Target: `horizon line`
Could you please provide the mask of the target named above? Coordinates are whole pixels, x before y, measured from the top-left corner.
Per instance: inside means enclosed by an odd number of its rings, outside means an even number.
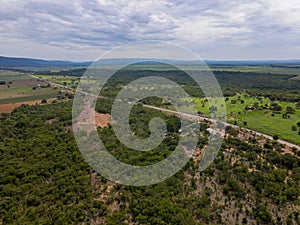
[[[253,62],[276,61],[299,61],[300,63],[300,58],[296,59],[287,58],[285,59],[201,59],[202,61],[209,62]],[[49,61],[57,61],[75,63],[90,63],[97,62],[94,60],[82,60],[62,59],[52,59],[42,58],[36,57],[38,58],[33,57],[13,56],[8,56],[0,55],[1,58],[18,59],[36,60]],[[152,60],[161,60],[163,59],[147,58],[104,58],[101,60],[124,60],[133,59]],[[163,60],[178,61],[188,61],[192,62],[193,61],[198,61],[196,60],[192,60],[172,59],[165,59]]]

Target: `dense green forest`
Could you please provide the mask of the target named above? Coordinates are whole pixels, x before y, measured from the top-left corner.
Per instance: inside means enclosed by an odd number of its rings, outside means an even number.
[[[207,130],[209,123],[201,123],[198,145],[193,158],[176,175],[161,183],[145,187],[132,187],[115,184],[97,174],[86,162],[78,149],[72,129],[72,93],[59,94],[58,99],[50,104],[30,106],[24,105],[16,109],[10,114],[2,114],[0,118],[0,173],[0,224],[109,224],[113,225],[126,224],[276,224],[300,224],[300,152],[296,148],[286,152],[286,148],[274,140],[266,140],[250,133],[241,138],[241,131],[228,127],[226,129],[227,136],[224,140],[220,152],[210,167],[202,173],[198,171],[199,160],[205,149],[208,142],[209,134]],[[167,115],[155,110],[143,107],[139,103],[132,108],[130,120],[131,129],[140,139],[150,136],[149,121],[156,116],[165,119],[168,131],[163,142],[155,149],[145,152],[137,152],[126,147],[115,136],[112,126],[97,129],[99,136],[112,155],[118,159],[129,164],[142,166],[154,164],[169,156],[177,146],[180,136],[180,119],[172,115]],[[299,89],[300,81],[292,75],[222,71],[215,71],[215,75],[227,99],[235,98],[238,91],[246,96],[265,97],[273,103],[277,100],[299,105],[300,94]],[[96,109],[99,113],[110,113],[113,100],[124,86],[141,77],[150,76],[158,76],[167,78],[181,85],[190,95],[200,98],[205,96],[194,81],[182,71],[129,70],[120,70],[109,80],[100,94],[107,97],[97,100]],[[62,76],[64,82],[68,82],[68,76],[75,77],[71,84],[75,86],[85,70],[84,68],[58,71],[43,71],[44,75]],[[142,103],[160,106],[166,104],[161,98],[154,98],[141,99]],[[42,73],[31,71],[37,75]]]
[[[176,175],[161,183],[145,187],[131,187],[114,184],[94,172],[85,161],[78,150],[71,128],[71,115],[72,101],[41,106],[23,106],[14,110],[12,114],[3,114],[0,123],[1,174],[0,179],[0,221],[4,224],[248,224],[300,224],[299,198],[300,160],[295,155],[281,153],[282,146],[275,141],[266,142],[262,147],[257,143],[258,139],[249,137],[249,140],[239,140],[236,129],[228,128],[229,137],[225,139],[218,156],[210,167],[200,174],[197,170],[197,163],[192,160],[180,171]],[[128,163],[139,165],[152,164],[166,157],[176,143],[176,139],[168,138],[156,149],[149,152],[147,158],[137,154],[121,145],[113,134],[112,127],[99,128],[99,136],[103,139],[113,155]],[[145,137],[149,134],[146,128],[150,119],[154,116],[161,116],[167,123],[170,134],[176,137],[179,127],[177,117],[163,115],[156,111],[135,106],[134,111],[141,116],[131,120],[132,129],[141,129],[140,136]],[[206,124],[202,124],[202,131],[198,146],[200,152],[207,142]]]

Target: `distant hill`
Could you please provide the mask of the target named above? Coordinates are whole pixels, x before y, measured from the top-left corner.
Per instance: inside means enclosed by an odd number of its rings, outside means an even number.
[[[284,66],[294,67],[294,66],[298,68],[300,65],[300,60],[294,59],[296,60],[225,60],[204,60],[205,63],[210,66],[276,66],[280,67]],[[161,64],[160,60],[159,59],[155,59],[139,58],[141,59],[127,58],[124,59],[120,58],[116,58],[114,59],[106,59],[100,60],[102,61],[97,64],[102,65],[110,65],[129,64],[134,61],[138,62],[135,64],[146,65],[150,65]],[[203,62],[199,60],[200,61],[192,60],[177,60],[169,59],[167,60],[163,60],[164,63],[174,64],[175,65],[203,65]]]
[[[48,60],[35,59],[27,58],[16,58],[6,57],[0,56],[0,68],[8,68],[15,67],[13,68],[20,67],[58,67],[77,66],[86,66],[90,65],[90,62],[80,62],[80,63],[68,61]]]
[[[15,68],[38,67],[60,67],[83,66],[88,66],[93,62],[76,62],[68,61],[50,60],[46,60],[27,58],[16,58],[0,56],[0,68]],[[211,66],[260,66],[267,65],[265,66],[294,67],[300,67],[300,60],[294,59],[296,60],[242,60],[238,61],[238,60],[219,61],[209,60],[205,60],[205,63]],[[159,60],[147,59],[127,59],[118,58],[114,59],[103,59],[98,65],[111,65],[126,64],[130,64],[133,60],[140,61],[138,64],[151,65],[155,64],[159,64]],[[190,61],[168,60],[163,61],[171,64],[194,65],[199,65],[199,62],[200,61]]]
[[[218,66],[218,65],[223,66],[264,66],[272,66],[279,65],[277,66],[289,65],[299,65],[300,67],[300,60],[296,59],[292,59],[294,60],[239,60],[241,61],[236,60],[220,61],[208,60],[205,62],[209,65]]]

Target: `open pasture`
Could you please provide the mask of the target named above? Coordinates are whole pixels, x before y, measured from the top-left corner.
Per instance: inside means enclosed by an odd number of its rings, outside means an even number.
[[[227,115],[228,122],[257,131],[271,135],[278,135],[280,139],[286,140],[300,145],[300,136],[298,133],[300,128],[296,126],[299,121],[300,123],[300,109],[295,103],[291,103],[279,101],[272,101],[268,98],[260,97],[252,97],[242,94],[238,94],[232,97],[225,98]],[[210,115],[210,106],[206,99],[194,98],[194,101],[199,112],[206,115]],[[292,113],[288,113],[289,109],[292,109]],[[215,106],[219,107],[217,101]]]

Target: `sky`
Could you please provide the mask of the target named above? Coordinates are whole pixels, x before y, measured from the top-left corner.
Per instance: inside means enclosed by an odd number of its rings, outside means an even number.
[[[159,0],[40,0],[0,0],[0,55],[4,56],[81,61],[88,61],[97,59],[106,52],[116,47],[136,41],[159,40],[178,44],[193,51],[203,59],[218,60],[249,60],[272,59],[300,59],[300,0]]]

